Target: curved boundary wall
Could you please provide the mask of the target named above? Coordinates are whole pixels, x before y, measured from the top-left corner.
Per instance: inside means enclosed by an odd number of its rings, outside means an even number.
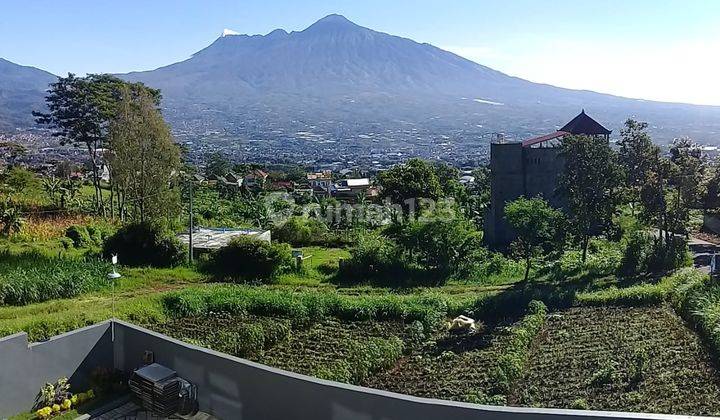
[[[42,383],[66,376],[82,380],[81,376],[94,364],[113,366],[128,372],[143,365],[143,355],[152,351],[155,361],[176,370],[180,376],[197,385],[201,410],[224,420],[402,420],[465,420],[473,419],[496,420],[521,420],[668,419],[688,419],[692,417],[630,413],[486,406],[415,397],[318,379],[273,368],[179,341],[119,320],[111,321],[74,331],[41,343],[28,345],[26,337],[23,333],[0,340],[0,418],[26,410]],[[29,375],[18,377],[20,367],[28,364],[40,363]],[[54,370],[44,370],[58,360],[59,353],[68,363]],[[14,393],[8,393],[19,380],[25,384]]]

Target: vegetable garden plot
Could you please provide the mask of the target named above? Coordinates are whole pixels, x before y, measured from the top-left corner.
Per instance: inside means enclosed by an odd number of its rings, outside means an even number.
[[[164,323],[147,326],[151,329],[185,341],[289,371],[345,382],[360,383],[371,373],[391,366],[400,356],[404,347],[403,342],[398,336],[406,334],[407,329],[402,323],[382,322],[344,322],[331,318],[309,325],[292,325],[290,321],[282,318],[249,316],[232,316],[221,314],[200,318],[177,318]]]
[[[495,392],[490,373],[497,365],[497,361],[506,340],[505,327],[499,327],[490,332],[455,336],[449,333],[428,344],[419,351],[400,360],[395,367],[377,374],[368,380],[366,385],[375,388],[423,397],[491,404],[504,404],[504,396],[493,396]]]
[[[532,351],[526,377],[514,390],[509,402],[514,405],[623,411],[667,413],[693,415],[720,415],[720,377],[710,357],[697,336],[668,307],[625,308],[611,307],[575,308],[549,315],[543,334]]]

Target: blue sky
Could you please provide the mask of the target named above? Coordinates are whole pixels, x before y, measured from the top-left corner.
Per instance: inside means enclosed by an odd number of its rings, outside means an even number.
[[[35,66],[55,73],[120,72],[151,69],[184,59],[213,41],[225,27],[243,33],[267,33],[274,29],[301,30],[327,14],[338,13],[363,26],[433,44],[504,72],[534,81],[648,99],[720,105],[720,0],[593,0],[515,0],[379,1],[373,0],[335,1],[129,0],[1,0],[0,5],[0,57],[22,64]]]

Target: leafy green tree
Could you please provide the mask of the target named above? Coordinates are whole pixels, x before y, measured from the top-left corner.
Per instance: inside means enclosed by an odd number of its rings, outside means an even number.
[[[26,147],[18,143],[5,141],[0,141],[0,153],[9,166],[14,166],[16,161],[19,157],[24,156],[28,153]]]
[[[222,153],[218,152],[213,152],[206,157],[206,161],[205,174],[206,177],[217,176],[224,176],[228,174],[232,168],[232,164],[226,155]]]
[[[459,181],[460,171],[456,168],[442,162],[437,162],[433,164],[433,168],[441,188],[441,196],[454,198],[458,201],[463,201],[468,194],[467,190]]]
[[[482,229],[484,222],[485,211],[490,202],[490,170],[488,166],[483,166],[473,170],[472,175],[475,180],[466,187],[468,192],[464,200],[458,203],[461,207],[464,213],[469,220],[473,221],[478,228]]]
[[[232,200],[230,209],[231,213],[241,220],[254,226],[261,227],[265,227],[269,225],[271,220],[267,205],[260,197],[250,195],[248,196],[237,196]]]
[[[618,142],[619,148],[619,161],[623,166],[625,171],[628,197],[631,204],[637,203],[639,199],[640,190],[646,182],[649,172],[660,154],[660,148],[653,143],[651,137],[646,131],[648,124],[644,122],[639,122],[629,118],[625,123],[625,127],[621,131],[621,138]]]
[[[524,282],[528,281],[532,259],[547,254],[560,244],[554,243],[558,236],[558,228],[563,216],[561,212],[553,208],[543,198],[529,198],[521,197],[511,202],[507,203],[504,209],[505,219],[514,229],[517,234],[517,239],[513,245],[525,262]]]
[[[394,167],[387,171],[380,173],[377,180],[381,188],[381,197],[391,200],[392,203],[401,205],[405,214],[408,215],[414,212],[417,213],[418,199],[425,199],[436,200],[444,195],[442,190],[442,186],[432,165],[421,159],[410,159],[405,163]]]
[[[670,149],[670,161],[676,166],[671,183],[678,190],[678,198],[682,201],[678,204],[688,208],[699,207],[703,197],[706,193],[706,184],[705,180],[707,171],[707,163],[704,158],[700,147],[687,138],[675,139]]]
[[[146,87],[140,83],[128,83],[109,74],[91,74],[85,77],[77,77],[72,73],[65,77],[61,77],[51,85],[49,93],[46,97],[46,103],[50,112],[46,113],[33,111],[36,121],[40,124],[49,126],[53,131],[53,136],[60,138],[62,143],[82,146],[87,149],[90,162],[93,184],[95,188],[94,204],[98,212],[105,212],[102,191],[100,183],[100,171],[103,161],[101,153],[109,133],[110,122],[114,119],[121,97],[121,89],[125,87],[136,93],[143,92],[153,99],[155,105],[160,103],[160,91]]]
[[[425,222],[413,222],[405,226],[399,236],[398,241],[409,257],[426,270],[430,285],[442,285],[449,278],[470,272],[470,267],[476,262],[474,258],[478,250],[482,248],[482,234],[476,230],[473,224],[463,219],[455,218],[446,220],[442,219]]]
[[[69,179],[67,179],[61,182],[59,190],[60,198],[60,207],[64,209],[68,206],[69,203],[77,202],[81,184],[80,182]]]
[[[5,183],[14,191],[18,193],[22,193],[30,189],[35,188],[38,184],[38,180],[35,174],[31,171],[22,167],[16,166],[9,170],[5,179]]]
[[[658,156],[654,162],[647,178],[640,191],[640,197],[642,208],[640,215],[644,222],[658,229],[666,247],[673,246],[673,233],[687,233],[690,216],[690,210],[692,203],[699,203],[702,188],[692,184],[688,180],[694,179],[699,183],[697,161],[693,158],[680,158],[676,160],[678,164],[674,163],[673,160]]]
[[[708,165],[708,178],[705,190],[704,189],[703,206],[706,209],[717,209],[720,205],[720,159],[716,159]]]
[[[617,153],[613,151],[606,140],[587,136],[570,136],[564,138],[561,153],[565,160],[565,168],[559,179],[558,190],[566,197],[570,220],[570,226],[582,249],[582,262],[586,262],[588,245],[591,237],[597,236],[605,232],[611,227],[612,219],[621,198],[620,189],[624,175],[622,167],[618,162]]]
[[[121,102],[111,123],[109,139],[111,153],[106,157],[110,168],[121,216],[126,215],[130,220],[140,222],[161,220],[162,217],[173,218],[179,210],[179,189],[176,178],[180,168],[180,152],[174,141],[169,128],[156,106],[155,98],[144,92],[136,93],[127,88],[123,88]]]
[[[182,264],[185,259],[187,248],[170,232],[166,231],[156,224],[144,223],[128,223],[104,241],[103,248],[103,256],[107,259],[116,254],[121,264],[132,266],[170,267]]]

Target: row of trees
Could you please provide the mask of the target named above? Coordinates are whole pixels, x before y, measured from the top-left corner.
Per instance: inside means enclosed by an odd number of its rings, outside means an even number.
[[[60,138],[63,143],[86,148],[90,162],[92,183],[94,190],[93,206],[98,214],[122,219],[143,221],[168,216],[177,211],[178,195],[176,185],[180,167],[180,150],[173,140],[170,131],[159,110],[160,92],[139,83],[129,83],[110,75],[91,75],[80,77],[70,74],[52,84],[46,100],[48,113],[34,112],[37,122],[51,128],[54,136]],[[109,186],[102,185],[102,172],[105,167],[109,170]]]
[[[647,131],[647,124],[630,119],[626,122],[615,152],[606,141],[587,136],[572,136],[564,138],[561,151],[566,167],[560,178],[557,191],[566,201],[566,215],[552,208],[541,198],[521,198],[505,206],[505,217],[518,233],[518,239],[514,245],[526,262],[526,280],[533,256],[548,254],[562,246],[569,236],[582,250],[582,262],[586,261],[590,239],[597,236],[618,237],[618,226],[614,221],[621,205],[626,204],[632,209],[634,215],[650,230],[657,230],[655,252],[664,255],[670,255],[672,263],[682,260],[677,239],[678,234],[687,235],[691,208],[717,207],[720,202],[720,171],[717,165],[710,165],[703,157],[700,149],[688,139],[678,139],[673,142],[668,156],[664,156],[659,147],[653,143]]]

